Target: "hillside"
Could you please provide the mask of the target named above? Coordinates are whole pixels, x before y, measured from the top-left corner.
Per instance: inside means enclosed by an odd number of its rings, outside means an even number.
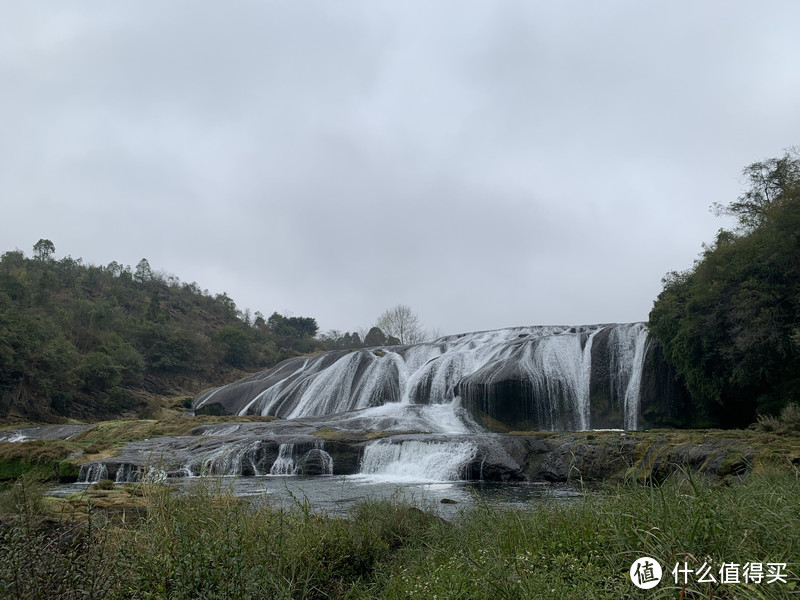
[[[734,231],[720,230],[714,243],[705,245],[703,254],[689,271],[669,273],[664,279],[664,288],[654,304],[648,323],[651,333],[663,343],[666,358],[690,392],[693,426],[742,427],[752,423],[758,414],[776,415],[789,404],[800,402],[800,151],[794,149],[783,156],[751,164],[742,172],[750,186],[741,197],[727,206],[715,205],[717,212],[737,217],[738,227]]]
[[[309,317],[286,317],[276,313],[269,317],[238,310],[233,300],[224,293],[213,296],[194,283],[183,283],[176,277],[153,271],[145,258],[134,269],[112,262],[105,266],[94,266],[68,256],[56,261],[54,243],[41,239],[35,246],[32,259],[19,250],[5,252],[0,259],[0,420],[11,422],[20,420],[57,421],[73,418],[92,421],[122,415],[147,415],[160,396],[192,396],[208,386],[221,384],[250,371],[267,368],[288,357],[318,349],[316,320]]]

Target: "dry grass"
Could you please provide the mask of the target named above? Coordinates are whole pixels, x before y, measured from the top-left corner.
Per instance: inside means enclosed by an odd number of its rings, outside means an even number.
[[[188,435],[198,426],[222,423],[253,422],[269,422],[275,420],[275,417],[248,416],[218,416],[202,415],[193,417],[182,415],[173,415],[165,419],[116,420],[98,423],[95,427],[73,438],[77,442],[107,442],[120,443],[148,439],[156,437]]]

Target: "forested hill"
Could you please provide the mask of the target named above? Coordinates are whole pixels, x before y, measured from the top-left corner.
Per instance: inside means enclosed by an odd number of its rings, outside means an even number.
[[[93,266],[71,257],[55,260],[55,246],[48,240],[41,240],[35,245],[32,259],[19,250],[4,253],[0,259],[0,420],[23,419],[55,421],[71,418],[96,420],[127,413],[146,415],[154,396],[192,395],[209,386],[225,383],[243,372],[270,367],[285,358],[319,349],[316,320],[309,317],[288,317],[275,313],[266,320],[260,313],[241,312],[226,294],[211,295],[193,283],[183,283],[174,277],[153,271],[145,258],[133,269],[112,262],[106,266]]]
[[[739,198],[727,206],[716,206],[719,212],[737,217],[740,226],[734,231],[720,230],[715,243],[706,246],[702,256],[690,271],[670,273],[664,280],[664,288],[650,313],[649,326],[652,335],[661,340],[666,356],[688,388],[692,399],[692,424],[730,427],[747,425],[759,414],[777,414],[791,403],[800,403],[800,152],[796,148],[783,156],[750,165],[743,171],[750,188]]]

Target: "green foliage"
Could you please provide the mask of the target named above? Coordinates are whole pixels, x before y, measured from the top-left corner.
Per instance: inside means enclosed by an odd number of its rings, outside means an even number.
[[[77,371],[82,383],[83,389],[89,392],[108,389],[118,384],[120,380],[119,371],[111,356],[105,353],[99,352],[91,352],[81,356],[81,362]]]
[[[347,332],[343,333],[338,330],[331,330],[317,338],[323,343],[326,350],[356,349],[366,347],[360,337],[358,332]]]
[[[80,472],[80,467],[71,461],[65,460],[59,462],[57,472],[59,480],[63,482],[67,481],[72,482],[76,481]]]
[[[242,367],[250,363],[251,359],[251,349],[250,351],[251,339],[247,330],[240,326],[234,325],[227,325],[219,330],[216,334],[216,340],[225,346],[224,361],[230,365],[237,367]]]
[[[76,450],[75,446],[67,442],[34,440],[22,442],[0,442],[0,481],[14,480],[24,475],[29,474],[39,479],[50,479],[64,475],[74,468],[65,463],[68,456]]]
[[[34,473],[26,472],[15,480],[7,491],[0,496],[0,512],[4,513],[21,514],[29,516],[40,514],[44,512],[44,499],[45,485]]]
[[[740,198],[726,206],[716,203],[712,206],[716,213],[736,216],[742,229],[751,230],[763,225],[770,217],[768,212],[783,202],[800,180],[800,149],[794,148],[779,158],[773,158],[751,164],[742,171],[750,187]]]
[[[781,434],[796,434],[800,433],[800,406],[796,403],[791,403],[784,407],[779,417],[777,418],[771,415],[759,415],[755,425],[755,429],[766,432],[773,432]]]
[[[102,480],[98,481],[92,485],[92,489],[97,490],[112,490],[115,486],[114,481],[107,479]]]
[[[276,312],[271,315],[267,321],[268,326],[279,336],[285,336],[298,338],[307,337],[313,337],[318,332],[318,326],[316,320],[310,317],[302,317],[284,316]]]
[[[21,526],[11,527],[0,530],[0,597],[17,600],[44,600],[54,598],[74,599],[81,598],[95,599],[117,597],[122,595],[111,596],[115,582],[112,574],[116,566],[107,559],[114,546],[109,546],[109,531],[96,526],[90,518],[83,522],[56,522],[28,513],[22,515]]]
[[[33,247],[35,258],[39,260],[50,260],[55,252],[55,247],[52,241],[48,239],[40,239]]]
[[[152,270],[149,263],[146,258],[142,258],[136,266],[136,270],[133,278],[141,284],[144,284],[150,281],[153,277]]]
[[[373,326],[364,337],[364,345],[367,347],[378,346],[382,346],[388,344],[388,339],[384,332],[377,326]]]
[[[318,330],[318,325],[315,319],[310,317],[299,317],[287,316],[274,312],[265,323],[274,337],[277,345],[285,351],[299,353],[307,353],[321,348],[321,344],[313,338]]]
[[[162,323],[146,321],[139,326],[137,334],[139,346],[143,349],[146,362],[150,370],[158,372],[175,373],[192,369],[195,350],[194,341],[191,335],[173,326]]]
[[[650,314],[649,329],[663,344],[665,356],[685,382],[692,398],[696,423],[742,426],[752,422],[757,412],[776,414],[788,403],[800,399],[800,233],[800,159],[787,153],[784,158],[753,164],[744,171],[752,183],[752,188],[728,208],[739,217],[742,228],[738,233],[721,230],[714,245],[706,247],[701,258],[689,272],[669,274],[664,280],[664,287]]]
[[[356,506],[347,520],[313,513],[308,505],[299,501],[294,510],[275,510],[265,504],[253,505],[228,495],[219,483],[202,483],[184,495],[163,487],[140,486],[148,517],[119,523],[90,517],[83,523],[36,520],[44,508],[35,482],[27,481],[2,503],[18,514],[20,526],[0,529],[0,595],[10,598],[92,598],[96,600],[131,598],[305,599],[496,598],[668,598],[732,600],[736,598],[787,598],[797,591],[797,550],[800,546],[800,480],[795,475],[754,475],[741,485],[722,487],[682,478],[655,487],[628,485],[587,494],[575,501],[545,501],[533,508],[509,510],[482,504],[462,511],[449,523],[428,511],[393,501],[366,501]],[[708,562],[715,576],[722,563],[786,563],[787,583],[709,585],[695,582],[676,586],[670,571],[678,562],[695,571]],[[638,595],[627,573],[633,561],[642,556],[654,557],[664,568],[664,578],[656,589]]]
[[[141,260],[134,271],[113,261],[106,267],[91,266],[69,256],[59,260],[53,260],[54,247],[49,240],[41,240],[35,247],[36,258],[28,259],[20,251],[6,252],[0,258],[0,418],[11,415],[41,420],[69,417],[97,420],[145,406],[138,398],[144,393],[193,393],[236,376],[230,369],[255,370],[268,367],[285,358],[321,348],[313,338],[318,328],[313,318],[276,316],[268,325],[260,314],[253,324],[247,312],[241,314],[226,293],[211,296],[194,283],[186,284],[153,270],[146,259]]]

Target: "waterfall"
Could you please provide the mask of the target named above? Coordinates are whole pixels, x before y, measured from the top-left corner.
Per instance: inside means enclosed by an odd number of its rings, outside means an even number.
[[[477,446],[469,442],[430,442],[412,440],[399,443],[381,441],[375,442],[365,447],[360,472],[366,475],[375,475],[399,480],[418,481],[455,481],[463,478],[465,468],[477,453]]]
[[[646,328],[643,324],[635,324],[629,328],[629,338],[633,340],[627,344],[626,360],[620,362],[630,364],[630,373],[624,394],[624,429],[629,430],[635,430],[638,426],[641,392],[641,384],[644,367],[644,362],[649,341]]]
[[[119,484],[124,483],[134,483],[139,481],[141,477],[141,470],[138,466],[128,463],[124,463],[119,465],[117,472],[116,471],[115,483]]]
[[[413,345],[331,352],[312,357],[290,359],[269,370],[199,395],[194,404],[197,409],[214,402],[231,414],[261,414],[287,419],[334,415],[385,408],[401,417],[408,406],[423,406],[424,421],[435,425],[417,431],[462,431],[472,429],[466,421],[456,425],[452,419],[458,399],[474,417],[482,412],[494,419],[505,410],[506,422],[529,428],[551,430],[585,430],[593,427],[594,393],[600,393],[600,427],[635,428],[637,424],[644,359],[647,349],[647,330],[643,323],[570,327],[562,326],[532,326],[446,336],[430,342]],[[430,410],[435,406],[453,406],[447,411]],[[446,417],[447,422],[437,423],[439,417]],[[515,401],[518,408],[508,408]]]
[[[288,443],[279,446],[278,456],[270,469],[270,475],[293,475],[295,472],[295,462],[293,457],[294,451],[294,444]]]
[[[241,441],[225,444],[210,452],[196,457],[181,468],[189,476],[215,475],[219,476],[262,475],[262,463],[264,458],[262,448],[262,441],[260,440]]]
[[[569,332],[544,337],[526,346],[528,350],[526,367],[534,387],[534,397],[539,398],[545,404],[547,417],[544,421],[550,423],[549,429],[556,429],[555,425],[565,418],[574,429],[585,430],[590,428],[590,384],[593,338],[600,330],[596,329],[587,333],[581,332]]]
[[[333,459],[330,454],[320,448],[315,451],[318,452],[320,456],[323,468],[323,474],[328,475],[333,475],[333,467],[334,463]]]
[[[78,478],[78,482],[83,483],[91,483],[103,480],[108,479],[108,471],[106,465],[100,461],[96,463],[90,463],[81,466]]]

